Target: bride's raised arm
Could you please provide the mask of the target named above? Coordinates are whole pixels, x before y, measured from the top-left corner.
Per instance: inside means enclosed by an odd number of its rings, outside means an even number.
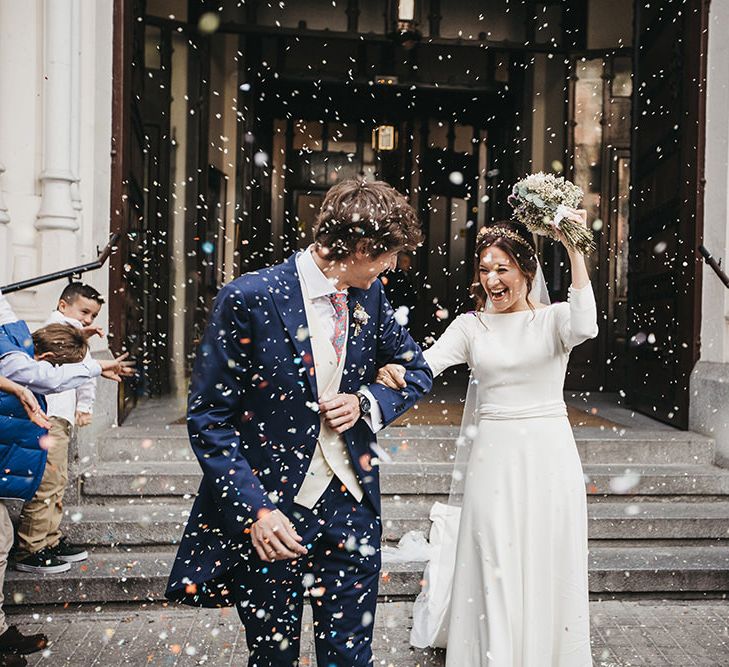
[[[589,276],[583,255],[566,243],[561,239],[567,250],[569,257],[572,281],[568,294],[569,308],[560,313],[558,324],[560,337],[565,348],[569,350],[588,339],[597,337],[598,332],[596,303]],[[573,219],[582,221],[586,225],[586,210],[574,211]]]

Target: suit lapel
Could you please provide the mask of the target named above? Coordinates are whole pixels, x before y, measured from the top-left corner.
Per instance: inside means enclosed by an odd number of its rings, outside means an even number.
[[[318,395],[312,347],[309,338],[306,315],[299,277],[296,270],[295,255],[291,255],[281,266],[277,274],[277,285],[270,288],[272,298],[302,366],[315,401]]]

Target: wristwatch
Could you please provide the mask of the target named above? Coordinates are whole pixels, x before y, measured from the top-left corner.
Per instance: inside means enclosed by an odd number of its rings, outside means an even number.
[[[371,403],[368,397],[363,393],[358,391],[355,394],[359,400],[359,404],[361,416],[366,416],[370,414],[371,410]]]

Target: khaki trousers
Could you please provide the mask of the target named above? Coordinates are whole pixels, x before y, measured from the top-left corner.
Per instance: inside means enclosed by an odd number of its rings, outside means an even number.
[[[40,486],[32,500],[24,504],[18,526],[18,556],[22,557],[30,553],[35,553],[47,547],[54,547],[61,539],[61,532],[59,528],[63,513],[63,497],[68,481],[68,453],[71,430],[71,426],[65,419],[50,417],[51,427],[48,432],[53,444],[48,451],[47,462]]]
[[[5,621],[5,615],[2,607],[4,600],[4,582],[8,559],[8,555],[13,545],[14,538],[12,523],[7,508],[4,503],[0,500],[0,635],[4,633],[8,627]]]

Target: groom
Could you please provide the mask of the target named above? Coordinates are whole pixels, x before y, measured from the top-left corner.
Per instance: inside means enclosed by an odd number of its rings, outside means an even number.
[[[432,376],[415,341],[396,321],[377,275],[395,265],[398,251],[414,249],[422,238],[416,215],[404,197],[385,183],[349,180],[328,190],[315,227],[313,245],[277,266],[244,275],[222,288],[198,352],[192,379],[187,419],[191,443],[204,473],[168,584],[167,598],[206,607],[235,605],[245,627],[250,656],[249,667],[297,666],[304,596],[308,592],[313,613],[317,660],[320,666],[355,667],[372,664],[371,642],[380,568],[380,499],[378,463],[371,448],[377,431],[394,420],[431,389]],[[375,382],[376,369],[394,360],[407,369],[405,388],[397,392]]]

